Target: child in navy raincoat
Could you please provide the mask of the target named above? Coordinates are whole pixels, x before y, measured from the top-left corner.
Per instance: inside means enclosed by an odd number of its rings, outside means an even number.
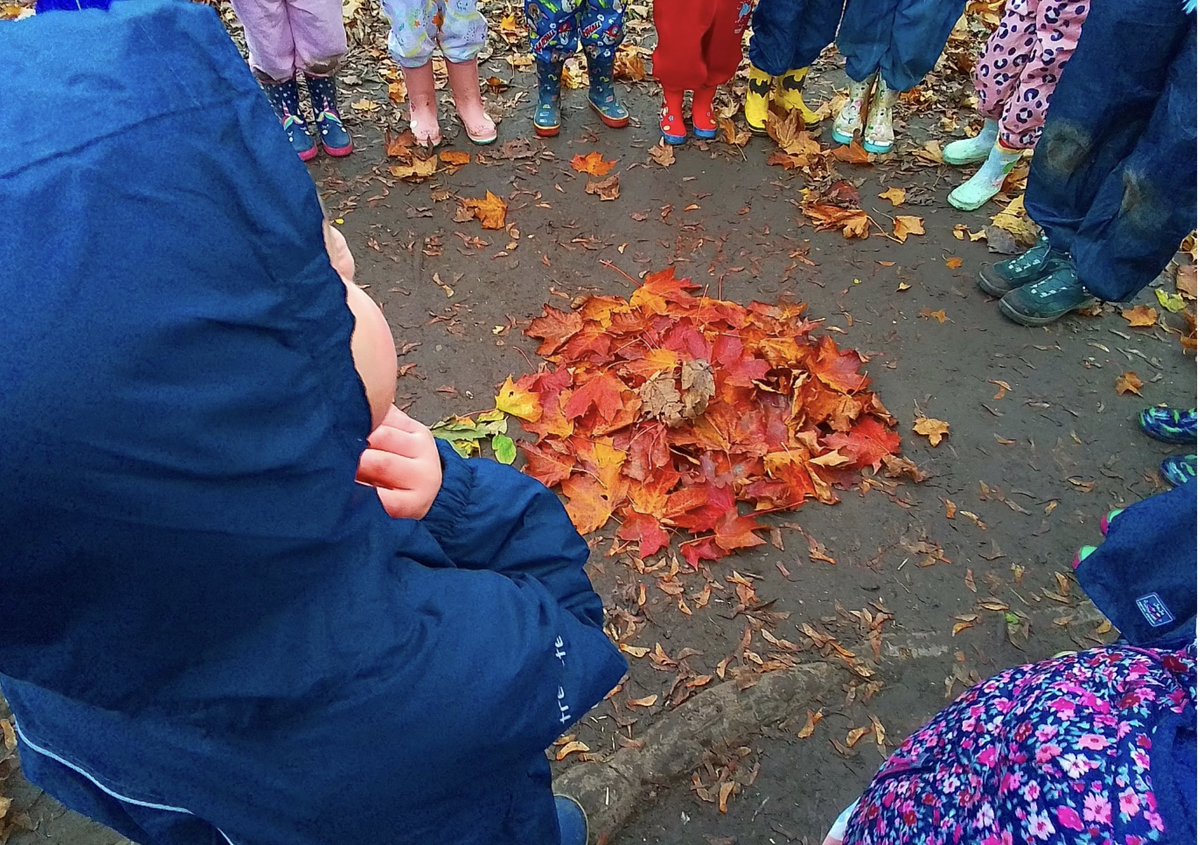
[[[8,227],[0,249],[0,549],[0,683],[16,718],[24,773],[64,803],[144,845],[440,845],[527,845],[562,841],[544,749],[608,693],[623,675],[624,661],[602,632],[602,607],[583,570],[588,551],[553,494],[499,464],[440,454],[441,485],[423,520],[389,518],[375,489],[355,482],[372,425],[368,398],[350,350],[354,316],[322,241],[322,217],[312,183],[274,123],[269,106],[211,8],[167,0],[116,0],[110,10],[47,14],[0,29],[0,53],[24,57],[0,77],[0,101],[21,133],[0,142],[0,212]]]

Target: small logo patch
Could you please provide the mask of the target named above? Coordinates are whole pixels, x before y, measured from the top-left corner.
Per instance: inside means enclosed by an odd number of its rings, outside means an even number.
[[[1136,600],[1137,606],[1152,627],[1161,627],[1174,622],[1175,618],[1157,593],[1151,593]]]

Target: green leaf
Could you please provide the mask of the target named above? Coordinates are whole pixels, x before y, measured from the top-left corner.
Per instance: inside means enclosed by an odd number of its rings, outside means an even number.
[[[1156,289],[1155,294],[1160,304],[1167,310],[1173,313],[1178,313],[1186,309],[1187,303],[1179,293],[1169,294],[1161,289]]]
[[[512,438],[504,434],[498,434],[491,440],[491,446],[497,461],[506,465],[511,465],[515,461],[517,454],[516,445]]]

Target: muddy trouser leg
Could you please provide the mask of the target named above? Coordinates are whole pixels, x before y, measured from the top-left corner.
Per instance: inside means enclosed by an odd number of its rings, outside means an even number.
[[[297,64],[300,70],[311,76],[326,77],[334,75],[347,51],[347,39],[343,21],[341,0],[287,0],[288,14],[296,47]]]
[[[296,49],[287,7],[285,0],[231,0],[232,5],[244,29],[249,55],[249,65],[261,82],[279,82],[292,79],[297,71]]]
[[[1025,202],[1031,217],[1044,228],[1053,248],[1072,253],[1082,281],[1094,295],[1109,301],[1123,301],[1146,285],[1163,269],[1184,236],[1196,225],[1195,177],[1196,33],[1194,16],[1185,15],[1175,0],[1129,0],[1120,4],[1094,3],[1075,53],[1062,74],[1049,109],[1043,135],[1035,151]]]
[[[877,72],[890,43],[896,13],[900,0],[848,0],[837,36],[838,51],[846,58],[845,71],[853,82],[861,82]]]

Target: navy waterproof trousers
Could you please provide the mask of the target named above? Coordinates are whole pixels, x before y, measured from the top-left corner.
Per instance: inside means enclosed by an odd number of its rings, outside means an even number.
[[[878,70],[890,89],[904,92],[916,87],[937,62],[953,29],[965,6],[965,0],[848,0],[837,40],[839,51],[846,57],[846,71],[851,80],[862,81]]]
[[[1036,149],[1027,188],[1026,206],[1032,218],[1045,230],[1054,248],[1071,253],[1082,284],[1094,295],[1106,301],[1127,301],[1160,274],[1197,221],[1196,15],[1183,12],[1179,0],[1124,0],[1094,3],[1077,48],[1056,89],[1041,142]]]
[[[826,47],[833,43],[842,15],[844,0],[759,0],[752,19],[753,34],[748,55],[753,65],[771,76],[781,76],[789,71],[809,67]]]

